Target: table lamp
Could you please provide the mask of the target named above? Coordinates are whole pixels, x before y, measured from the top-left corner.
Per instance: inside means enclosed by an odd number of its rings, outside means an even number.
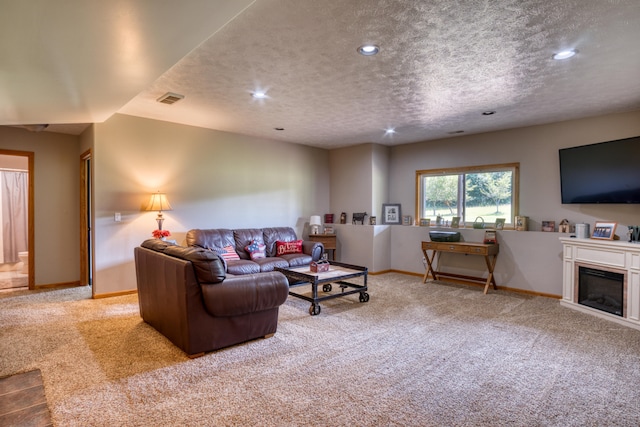
[[[153,194],[145,210],[148,211],[158,211],[158,214],[156,220],[158,224],[158,230],[162,230],[162,224],[164,220],[162,213],[162,211],[168,211],[173,210],[167,198],[165,193],[158,192]]]
[[[319,226],[321,226],[321,217],[318,215],[314,215],[310,217],[311,234],[319,234]]]

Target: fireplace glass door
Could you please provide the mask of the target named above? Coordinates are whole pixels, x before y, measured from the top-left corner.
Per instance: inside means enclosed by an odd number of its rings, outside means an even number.
[[[624,274],[585,267],[579,266],[578,303],[587,306],[619,316],[623,316],[624,280]]]

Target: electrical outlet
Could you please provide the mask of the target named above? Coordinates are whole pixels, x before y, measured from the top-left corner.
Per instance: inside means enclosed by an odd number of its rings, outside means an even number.
[[[121,219],[121,214],[120,212],[116,212],[115,214],[114,212],[114,221],[117,222],[121,222],[122,218]]]

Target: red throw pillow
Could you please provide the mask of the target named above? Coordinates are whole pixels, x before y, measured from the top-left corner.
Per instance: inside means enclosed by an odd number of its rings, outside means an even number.
[[[280,256],[285,254],[289,254],[302,253],[302,248],[303,240],[296,240],[288,242],[280,241],[276,241],[276,256]]]

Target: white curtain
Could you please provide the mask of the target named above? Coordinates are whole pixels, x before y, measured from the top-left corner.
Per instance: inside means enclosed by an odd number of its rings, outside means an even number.
[[[27,230],[28,224],[28,172],[2,171],[0,174],[1,178],[0,183],[1,187],[2,207],[2,219],[3,227],[2,231],[3,253],[3,263],[19,262],[18,252],[28,251],[28,234]]]

